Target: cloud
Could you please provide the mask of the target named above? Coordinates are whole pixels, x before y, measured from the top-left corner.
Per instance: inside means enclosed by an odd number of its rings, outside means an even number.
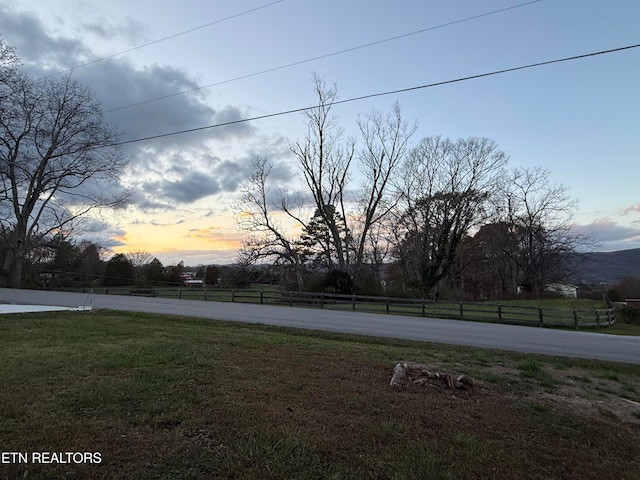
[[[111,223],[95,217],[85,216],[79,220],[74,236],[79,241],[87,240],[108,249],[120,246],[126,245],[126,238],[127,232],[120,227]]]
[[[624,215],[636,213],[640,213],[640,203],[628,207],[623,210],[622,213]]]
[[[82,232],[86,235],[90,235],[101,234],[105,232],[113,232],[113,226],[101,219],[93,217],[84,217],[81,222],[80,228]],[[122,235],[126,234],[123,230],[118,230],[117,234]]]
[[[102,15],[99,22],[79,22],[81,29],[85,32],[94,35],[103,41],[110,41],[115,38],[120,38],[125,39],[128,43],[133,45],[137,44],[141,44],[147,41],[145,33],[148,29],[143,23],[130,18],[118,24],[113,24],[108,16]]]
[[[115,125],[123,132],[123,141],[134,140],[213,125],[238,121],[251,115],[247,106],[224,105],[217,109],[207,103],[206,90],[197,90],[199,86],[195,79],[180,69],[170,66],[155,64],[135,67],[126,57],[116,57],[73,70],[73,77],[82,83],[90,86],[102,102],[106,120]],[[17,47],[18,53],[27,70],[37,79],[90,62],[99,57],[82,41],[49,34],[39,18],[31,13],[18,12],[14,9],[0,5],[0,29],[8,43]],[[134,156],[138,150],[146,148],[161,149],[170,146],[194,146],[209,140],[244,138],[255,134],[255,127],[248,123],[237,123],[232,125],[208,129],[193,133],[167,137],[126,145],[127,153]],[[107,24],[99,28],[92,27],[92,31],[106,36],[114,28]],[[137,24],[132,23],[121,27],[133,31]],[[146,102],[159,97],[163,100]]]
[[[16,47],[18,56],[32,72],[39,71],[41,77],[45,72],[58,71],[73,66],[70,62],[84,63],[90,60],[92,55],[89,49],[77,40],[56,37],[46,33],[40,20],[37,16],[31,13],[20,13],[8,6],[0,4],[0,29],[6,42]]]
[[[190,203],[221,191],[218,181],[213,176],[198,174],[192,174],[175,181],[169,180],[148,182],[143,185],[143,189],[151,196],[162,197],[181,203]]]
[[[198,82],[194,75],[180,68],[159,64],[135,64],[135,55],[117,56],[73,70],[72,77],[93,90],[102,103],[105,120],[122,131],[122,140],[133,140],[219,124],[227,125],[186,134],[168,136],[124,145],[123,150],[129,160],[129,166],[121,175],[118,184],[87,182],[86,189],[92,193],[129,191],[129,209],[120,221],[125,223],[127,218],[138,218],[150,225],[168,224],[167,215],[179,216],[186,221],[204,216],[214,218],[228,213],[242,186],[252,175],[252,160],[259,156],[269,158],[274,164],[270,179],[276,186],[285,185],[293,180],[295,173],[288,160],[291,156],[288,143],[282,136],[261,134],[252,123],[240,121],[253,115],[248,105],[221,104],[211,99],[208,90],[198,90]],[[139,31],[138,45],[149,31],[142,25],[133,21],[115,27],[104,13],[105,23],[88,23],[71,16],[43,22],[34,14],[21,12],[0,4],[0,30],[6,42],[16,46],[26,71],[36,79],[93,61],[105,54],[93,50],[104,48],[104,38],[132,39]],[[127,244],[126,231],[108,224],[95,225],[95,232],[86,232],[98,243],[110,248]],[[72,32],[73,39],[47,29],[61,26]],[[212,195],[211,205],[192,205]],[[163,97],[157,101],[146,101]]]
[[[20,11],[14,6],[0,5],[0,25],[3,33],[19,50],[19,54],[31,64],[49,68],[51,73],[63,69],[71,68],[80,64],[94,61],[113,54],[113,50],[107,53],[96,53],[85,46],[89,41],[112,48],[115,40],[123,40],[127,46],[148,42],[149,26],[131,17],[118,19],[117,24],[113,22],[114,17],[108,6],[100,14],[94,5],[79,3],[75,8],[61,11],[45,20],[51,31],[47,31],[41,17],[36,12]],[[77,38],[66,38],[55,34],[62,28],[72,32]],[[88,13],[95,18],[90,22],[85,21]]]
[[[212,152],[211,141],[216,140],[215,147],[224,150],[227,144],[240,141],[244,150],[259,142],[266,145],[265,150],[279,148],[282,140],[262,142],[251,123],[234,123],[251,115],[247,106],[224,105],[217,109],[207,102],[205,91],[199,90],[197,82],[184,71],[170,66],[157,65],[135,66],[125,58],[113,58],[75,70],[72,75],[82,84],[89,85],[102,102],[106,121],[116,126],[123,134],[122,141],[142,139],[211,125],[233,123],[225,126],[181,135],[174,135],[124,145],[124,150],[130,162],[128,171],[122,175],[122,180],[132,192],[130,202],[148,212],[155,211],[162,212],[173,208],[175,203],[187,204],[215,194],[237,191],[250,174],[247,168],[250,162],[222,159]],[[51,36],[36,15],[0,6],[0,27],[9,43],[18,45],[20,55],[28,69],[37,78],[87,62],[96,57],[81,41]],[[94,34],[108,35],[112,28],[106,23],[102,28],[90,27]],[[124,186],[111,185],[106,191],[124,190]],[[97,192],[95,182],[87,182],[87,187]],[[145,103],[147,99],[167,97],[161,100]],[[131,30],[136,25],[130,24],[123,26]],[[174,93],[189,91],[181,96]],[[278,175],[287,176],[277,169]]]
[[[243,233],[236,230],[231,230],[227,228],[224,229],[211,226],[213,227],[201,228],[196,228],[190,229],[188,234],[185,235],[185,238],[197,238],[202,239],[216,243],[224,243],[232,245],[236,248],[241,244]]]
[[[164,175],[148,180],[141,180],[140,185],[141,191],[146,200],[153,199],[160,199],[164,202],[185,204],[192,203],[209,196],[224,193],[236,192],[249,174],[247,166],[235,161],[222,159],[209,155],[196,156],[191,152],[184,155],[172,156],[164,168]]]
[[[168,210],[173,210],[175,206],[165,201],[151,197],[140,190],[138,185],[137,189],[133,193],[129,200],[130,206],[136,207],[142,211],[142,213],[151,215],[151,214],[164,212]]]
[[[245,139],[255,134],[257,130],[249,123],[239,123],[222,127],[199,129],[228,122],[230,118],[237,120],[250,116],[246,108],[229,105],[222,106],[219,110],[208,104],[206,96],[201,92],[191,92],[179,95],[174,94],[195,89],[198,84],[186,73],[173,67],[158,65],[135,67],[125,60],[110,60],[75,73],[78,80],[92,87],[102,100],[106,120],[115,125],[123,132],[123,141],[137,141],[124,146],[128,154],[151,153],[170,148],[179,149],[196,148],[212,141]],[[188,133],[173,134],[196,129]],[[146,102],[151,99],[159,100]]]
[[[592,236],[593,240],[602,245],[605,251],[634,248],[640,247],[640,228],[621,225],[617,223],[609,218],[606,217],[595,220],[592,224],[575,226],[577,230],[586,235]]]

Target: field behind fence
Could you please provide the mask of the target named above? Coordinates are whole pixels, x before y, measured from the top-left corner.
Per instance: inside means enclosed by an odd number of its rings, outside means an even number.
[[[563,308],[548,306],[543,303],[536,305],[524,305],[478,302],[469,302],[435,301],[431,299],[410,299],[406,298],[284,291],[273,287],[261,288],[227,289],[193,287],[189,288],[149,288],[127,287],[105,287],[80,290],[86,293],[163,297],[194,300],[282,305],[327,309],[429,317],[511,324],[546,327],[581,328],[606,327],[616,323],[616,308]]]

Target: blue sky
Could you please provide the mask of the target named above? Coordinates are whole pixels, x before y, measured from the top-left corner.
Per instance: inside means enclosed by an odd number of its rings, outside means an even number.
[[[26,68],[39,78],[112,55],[109,59],[72,70],[74,77],[92,87],[103,102],[107,119],[121,128],[127,140],[313,105],[312,71],[337,85],[340,99],[390,91],[640,43],[640,4],[637,0],[443,1],[300,0],[168,1],[23,0],[15,2],[0,1],[0,32],[6,42],[15,46]],[[334,110],[346,132],[355,134],[357,117],[374,109],[388,111],[397,100],[406,119],[419,123],[415,141],[425,136],[490,137],[510,156],[510,166],[541,166],[550,170],[552,180],[566,185],[580,204],[575,216],[576,228],[593,235],[603,251],[640,247],[640,194],[637,187],[640,176],[640,48],[616,53],[340,105]],[[258,154],[276,162],[282,182],[297,183],[289,142],[304,137],[305,128],[300,113],[129,145],[130,169],[123,179],[136,192],[129,210],[94,218],[85,227],[94,239],[119,251],[147,250],[167,264],[182,260],[190,264],[232,261],[240,236],[233,219],[240,188],[250,173],[250,162]],[[217,85],[126,109],[117,108],[213,84]]]

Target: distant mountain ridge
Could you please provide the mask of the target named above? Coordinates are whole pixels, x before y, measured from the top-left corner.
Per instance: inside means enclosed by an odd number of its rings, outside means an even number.
[[[622,278],[631,276],[640,277],[640,248],[624,250],[610,252],[593,252],[571,256],[571,260],[577,260],[572,272],[568,276],[567,281],[574,284],[598,284],[602,283],[613,284],[617,283]]]

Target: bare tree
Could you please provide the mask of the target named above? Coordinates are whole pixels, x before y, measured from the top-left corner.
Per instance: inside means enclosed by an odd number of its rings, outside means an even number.
[[[365,145],[359,156],[359,169],[364,178],[362,185],[358,212],[360,216],[357,223],[357,228],[353,229],[356,240],[356,275],[367,256],[377,265],[382,261],[382,252],[387,251],[387,246],[382,244],[380,230],[382,222],[396,206],[400,198],[397,194],[397,190],[391,188],[396,174],[407,155],[409,141],[417,129],[417,125],[406,122],[402,119],[400,106],[395,103],[391,113],[385,116],[375,110],[358,122]],[[367,255],[367,243],[370,249]]]
[[[15,71],[15,70],[20,64],[19,60],[15,52],[15,48],[5,43],[0,35],[0,84],[5,83]]]
[[[303,290],[305,262],[303,253],[299,248],[297,240],[291,236],[276,218],[274,212],[285,210],[289,213],[289,218],[297,218],[292,211],[291,207],[286,205],[286,201],[282,197],[280,205],[274,205],[270,198],[270,188],[268,184],[269,177],[273,166],[266,158],[256,158],[253,163],[254,171],[251,178],[243,189],[241,201],[237,216],[239,227],[249,233],[240,252],[240,256],[245,262],[252,263],[263,260],[268,260],[277,265],[281,265],[291,268],[295,277],[295,282],[299,290]],[[304,228],[304,223],[300,220],[295,220],[298,228]]]
[[[11,90],[7,84],[8,80],[15,75],[17,66],[19,65],[19,60],[15,52],[15,48],[5,43],[0,35],[0,106],[5,104],[10,94]],[[4,181],[0,185],[0,203],[6,203],[9,199],[9,191]]]
[[[560,279],[564,275],[563,262],[568,253],[575,252],[578,248],[589,244],[590,239],[572,229],[572,219],[577,205],[576,201],[569,196],[567,186],[551,182],[549,171],[539,167],[532,168],[518,168],[513,171],[501,190],[500,203],[496,209],[503,224],[508,226],[507,236],[503,240],[503,253],[517,266],[518,274],[514,281],[533,295],[541,296],[548,281]]]
[[[117,178],[126,165],[126,161],[117,143],[120,133],[103,120],[100,103],[92,92],[67,76],[61,79],[34,80],[16,70],[0,84],[0,190],[3,194],[3,200],[0,204],[0,232],[4,237],[9,249],[4,266],[5,271],[11,271],[11,286],[20,288],[23,260],[30,247],[31,238],[62,230],[74,220],[95,208],[121,206],[126,198],[126,192],[117,188],[105,188],[105,184],[117,184]]]
[[[144,250],[138,250],[136,251],[127,253],[126,255],[129,260],[134,267],[139,270],[143,267],[150,263],[153,257],[148,251]]]
[[[331,111],[337,96],[336,86],[329,88],[322,79],[314,76],[314,84],[318,105],[304,112],[307,131],[305,138],[292,143],[290,147],[296,159],[305,188],[302,197],[292,202],[293,196],[284,191],[279,193],[279,202],[267,202],[269,189],[266,183],[270,170],[265,160],[253,166],[256,170],[243,196],[244,208],[241,215],[241,227],[253,233],[245,245],[247,254],[265,257],[273,254],[295,268],[299,276],[308,262],[328,270],[337,270],[354,277],[358,274],[364,262],[379,257],[384,248],[377,248],[371,243],[380,239],[379,232],[373,232],[397,202],[393,197],[392,180],[408,149],[408,143],[417,126],[404,123],[398,104],[388,116],[375,111],[357,120],[363,141],[363,147],[357,150],[355,138],[346,138]],[[302,232],[300,238],[290,238],[274,221],[274,213],[279,211]],[[360,188],[352,186],[356,177],[360,179]]]
[[[126,254],[127,258],[133,267],[136,279],[136,283],[144,283],[145,279],[144,274],[145,269],[152,260],[153,256],[147,251],[143,250],[137,250]]]
[[[422,140],[412,151],[402,169],[403,177],[398,185],[401,195],[401,201],[395,212],[396,219],[390,239],[395,245],[395,254],[403,269],[405,282],[417,286],[422,293],[427,293],[446,275],[454,263],[458,247],[463,237],[484,219],[487,201],[497,188],[507,157],[494,142],[485,138],[472,138],[453,141],[439,137],[429,137]]]
[[[339,270],[346,271],[350,263],[350,246],[348,240],[341,232],[348,232],[346,207],[349,200],[346,195],[350,179],[350,168],[355,152],[355,139],[343,140],[343,130],[338,127],[336,118],[332,116],[332,106],[337,96],[337,87],[328,88],[323,80],[314,75],[314,84],[318,102],[317,107],[304,112],[307,126],[307,134],[304,140],[294,142],[291,146],[291,150],[297,159],[300,170],[315,207],[315,217],[320,218],[330,233],[329,237],[335,257],[329,263],[335,262]]]
[[[375,110],[357,120],[364,146],[357,151],[355,139],[343,139],[343,135],[331,113],[332,106],[338,96],[335,86],[329,90],[321,79],[315,77],[315,90],[318,97],[318,107],[306,113],[308,132],[304,142],[296,142],[292,146],[308,188],[314,201],[316,216],[322,219],[328,230],[337,269],[357,275],[367,256],[367,246],[372,241],[371,228],[381,222],[396,202],[391,195],[391,181],[407,151],[409,141],[417,127],[404,121],[398,104],[394,105],[391,113],[385,115]],[[359,191],[353,193],[350,189],[354,167],[362,179]]]

